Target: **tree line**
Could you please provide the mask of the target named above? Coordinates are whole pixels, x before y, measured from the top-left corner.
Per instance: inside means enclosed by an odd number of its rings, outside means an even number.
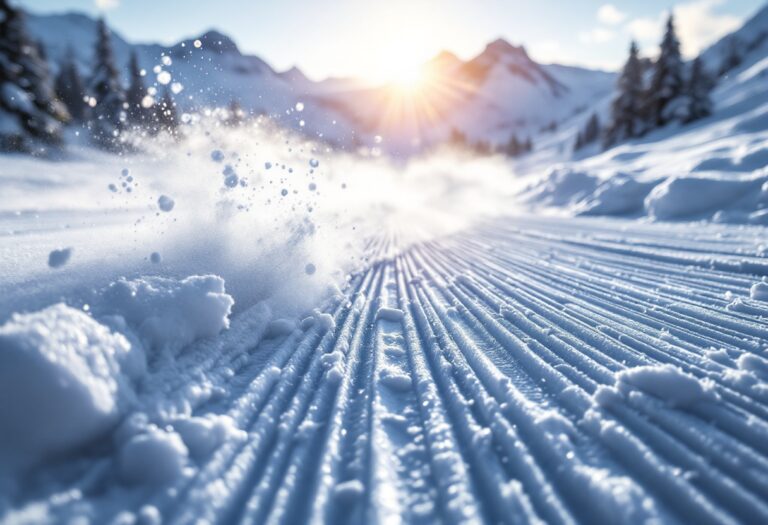
[[[628,58],[619,76],[616,95],[611,104],[608,122],[603,129],[596,114],[591,115],[583,129],[579,131],[573,148],[577,150],[601,139],[603,148],[608,148],[622,141],[642,136],[651,131],[675,122],[686,124],[710,115],[712,111],[711,92],[715,84],[713,77],[706,71],[699,56],[687,65],[682,58],[679,39],[676,34],[673,14],[667,20],[665,33],[662,40],[658,59],[654,62],[641,59],[636,41],[631,42]]]

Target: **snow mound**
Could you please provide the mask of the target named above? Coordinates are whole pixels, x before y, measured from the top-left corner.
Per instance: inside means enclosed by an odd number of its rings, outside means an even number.
[[[768,301],[768,283],[763,281],[755,283],[750,290],[750,295],[751,299],[761,301]]]
[[[203,417],[192,417],[179,419],[173,422],[173,427],[181,437],[191,456],[196,459],[203,459],[207,457],[218,447],[227,440],[234,439],[240,440],[246,437],[247,433],[237,427],[230,416],[209,414]]]
[[[224,280],[216,275],[191,276],[181,280],[157,277],[145,277],[132,280],[121,279],[109,286],[103,294],[98,308],[101,313],[122,316],[149,349],[158,349],[164,347],[181,348],[200,338],[215,336],[229,326],[229,317],[234,301],[230,295],[226,294]]]
[[[123,335],[113,332],[81,311],[62,304],[56,304],[38,312],[14,315],[0,330],[0,459],[0,463],[33,463],[45,457],[77,448],[99,436],[117,422],[126,386],[120,371],[121,363],[131,352],[131,346]]]
[[[638,213],[643,210],[645,199],[654,186],[655,182],[641,182],[626,174],[619,173],[600,183],[593,193],[581,202],[575,211],[580,215],[626,215]]]
[[[712,401],[718,398],[711,384],[695,377],[670,364],[642,366],[625,370],[617,374],[616,381],[616,387],[626,394],[633,390],[638,390],[658,398],[676,407],[686,407],[701,401]]]
[[[759,194],[763,179],[740,179],[718,178],[684,177],[671,177],[654,188],[646,198],[645,205],[648,215],[653,218],[661,220],[675,219],[694,216],[698,214],[709,213],[731,207],[744,197]]]
[[[597,176],[586,172],[564,168],[556,168],[549,171],[543,178],[524,189],[521,195],[521,200],[528,204],[547,207],[570,207],[593,194],[598,186],[599,180]]]
[[[170,483],[179,478],[186,464],[188,456],[188,450],[180,436],[176,432],[162,430],[151,424],[145,433],[138,434],[126,442],[119,452],[118,465],[121,477],[124,481],[130,484],[146,484],[161,485]]]

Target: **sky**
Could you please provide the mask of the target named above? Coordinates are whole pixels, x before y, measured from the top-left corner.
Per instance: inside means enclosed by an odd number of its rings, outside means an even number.
[[[295,65],[315,80],[333,76],[351,76],[384,81],[399,71],[427,60],[442,50],[448,50],[465,59],[475,56],[492,40],[502,37],[515,44],[523,44],[535,60],[609,69],[619,68],[625,59],[630,38],[637,39],[644,53],[653,54],[657,48],[665,17],[672,7],[685,54],[690,57],[723,35],[735,29],[763,4],[765,0],[692,0],[676,3],[672,0],[615,1],[588,0],[215,0],[17,0],[17,4],[33,12],[46,13],[73,10],[94,14],[103,13],[112,27],[129,41],[170,44],[215,28],[232,37],[243,52],[260,56],[278,70],[285,70]]]

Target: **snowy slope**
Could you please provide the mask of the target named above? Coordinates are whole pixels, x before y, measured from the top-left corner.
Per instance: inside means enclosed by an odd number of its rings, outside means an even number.
[[[724,222],[767,224],[768,219],[768,39],[761,36],[768,33],[768,5],[742,27],[703,53],[704,60],[715,67],[721,50],[731,41],[750,43],[739,49],[740,64],[723,76],[712,94],[714,109],[712,116],[688,125],[672,125],[603,152],[595,145],[572,155],[573,136],[583,125],[584,116],[574,119],[540,142],[535,153],[517,163],[516,170],[519,174],[533,174],[531,184],[520,196],[529,206],[556,209],[569,214],[599,214],[645,216],[656,219],[712,219]],[[602,115],[607,113],[609,99],[595,102],[592,109]]]
[[[645,225],[607,220],[556,221],[526,217],[489,222],[460,234],[405,247],[388,235],[370,239],[369,264],[351,275],[345,287],[299,323],[277,319],[263,303],[239,312],[226,324],[226,298],[217,279],[183,281],[121,280],[92,302],[93,317],[63,305],[15,318],[0,327],[0,342],[12,353],[40,337],[47,343],[29,377],[48,374],[74,382],[83,392],[49,392],[67,405],[67,415],[83,423],[77,430],[31,449],[48,451],[69,445],[70,454],[8,486],[0,498],[0,517],[11,523],[55,523],[85,517],[94,522],[247,523],[477,522],[502,523],[747,523],[768,521],[768,412],[766,408],[768,286],[759,279],[768,273],[768,264],[759,251],[763,230],[718,226]],[[103,358],[122,371],[131,348],[123,335],[148,315],[165,316],[167,329],[175,329],[173,311],[186,304],[200,322],[230,326],[217,337],[194,341],[172,359],[150,360],[138,391],[124,393],[127,371],[91,379],[82,371],[81,356],[116,348]],[[98,397],[131,408],[91,407],[86,401],[115,379],[115,393]],[[73,333],[68,360],[46,358],[63,335]],[[202,283],[215,294],[213,302],[189,290]],[[103,314],[127,316],[128,328]],[[6,452],[21,445],[0,438]],[[122,414],[118,428],[107,431],[117,414]],[[57,430],[55,421],[45,420],[46,430]],[[19,423],[1,412],[6,425]],[[25,384],[2,382],[0,389]]]

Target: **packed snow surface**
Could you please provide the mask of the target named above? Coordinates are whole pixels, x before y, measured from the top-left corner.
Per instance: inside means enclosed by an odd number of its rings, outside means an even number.
[[[361,266],[309,313],[294,319],[273,314],[274,300],[234,309],[218,277],[118,279],[93,296],[87,312],[63,304],[9,318],[0,330],[1,427],[22,429],[20,439],[3,432],[3,449],[29,460],[12,466],[27,477],[7,477],[2,503],[5,521],[62,522],[84,516],[93,521],[350,523],[399,521],[424,523],[461,521],[574,523],[750,523],[768,520],[768,410],[768,307],[760,294],[768,271],[763,228],[694,224],[651,224],[595,218],[570,219],[521,217],[487,220],[453,233],[400,243],[407,231],[372,237]],[[146,370],[127,375],[125,362],[137,345],[147,354]]]

